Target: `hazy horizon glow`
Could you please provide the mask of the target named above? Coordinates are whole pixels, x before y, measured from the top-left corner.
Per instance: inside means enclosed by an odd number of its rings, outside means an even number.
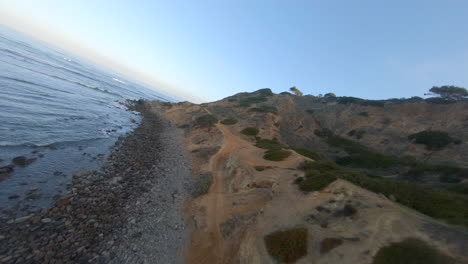
[[[217,100],[235,93],[269,87],[275,92],[282,92],[295,85],[305,93],[320,94],[331,92],[342,95],[376,99],[400,97],[421,96],[433,85],[449,84],[468,87],[468,27],[465,20],[468,13],[468,2],[456,0],[440,1],[395,1],[389,2],[365,0],[358,4],[347,1],[189,1],[141,1],[137,3],[121,0],[114,1],[0,0],[0,23],[32,35],[182,99],[198,102]]]

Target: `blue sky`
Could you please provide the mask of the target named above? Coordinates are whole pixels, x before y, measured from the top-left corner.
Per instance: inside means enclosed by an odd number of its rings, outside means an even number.
[[[52,0],[32,1],[28,0],[0,0],[0,8],[23,18],[29,23],[29,30],[37,35],[40,31],[34,29],[39,23],[56,34],[43,34],[43,39],[56,44],[63,39],[71,39],[75,46],[70,45],[70,50],[109,66],[115,66],[111,61],[123,66],[121,71],[164,90],[168,90],[188,99],[205,101],[216,100],[236,93],[268,87],[275,92],[282,92],[295,85],[305,93],[317,94],[331,92],[342,95],[375,99],[400,97],[421,96],[433,85],[451,84],[468,87],[468,1],[458,0],[432,1],[390,1],[368,0],[347,1],[322,0],[286,1],[282,0],[168,1],[86,0],[74,1]],[[111,60],[99,60],[91,54],[99,54]],[[15,20],[0,22],[15,26]]]

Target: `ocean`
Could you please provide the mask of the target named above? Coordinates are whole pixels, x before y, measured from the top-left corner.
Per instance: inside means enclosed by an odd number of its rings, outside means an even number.
[[[137,126],[140,119],[138,114],[127,110],[123,103],[128,99],[150,99],[166,101],[174,101],[175,99],[123,76],[70,53],[0,25],[0,167],[14,165],[13,171],[0,182],[0,217],[20,216],[51,205],[57,197],[68,191],[73,173],[99,168],[105,161],[110,148],[114,145],[118,137],[124,135]],[[26,166],[15,165],[13,158],[23,156],[31,163]]]

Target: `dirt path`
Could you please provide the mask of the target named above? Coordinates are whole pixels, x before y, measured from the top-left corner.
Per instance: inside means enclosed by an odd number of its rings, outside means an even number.
[[[238,192],[231,192],[226,186],[237,179],[229,178],[229,171],[226,167],[229,159],[234,156],[238,158],[242,162],[253,166],[260,165],[286,169],[287,168],[295,167],[303,158],[296,154],[292,155],[286,161],[269,161],[262,158],[263,154],[265,150],[255,147],[253,143],[240,137],[232,132],[229,127],[218,123],[216,127],[223,134],[223,142],[221,148],[216,154],[212,156],[209,162],[211,171],[213,176],[213,182],[208,193],[199,199],[197,206],[203,209],[206,226],[203,231],[195,231],[192,235],[192,244],[188,254],[189,263],[231,263],[230,253],[226,251],[228,247],[221,231],[220,226],[231,216],[255,211],[263,206],[271,199],[271,195],[265,193],[265,189],[244,189]],[[234,202],[240,200],[249,200],[244,205]]]

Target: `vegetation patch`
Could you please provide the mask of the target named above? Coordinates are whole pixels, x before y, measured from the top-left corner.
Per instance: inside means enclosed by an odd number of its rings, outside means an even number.
[[[265,236],[264,241],[268,252],[273,258],[279,262],[284,263],[293,263],[295,262],[307,254],[308,238],[308,232],[306,228],[295,228],[282,231],[278,231]]]
[[[416,144],[421,144],[425,145],[428,150],[440,150],[453,143],[457,143],[458,144],[462,142],[453,138],[446,132],[442,131],[430,130],[426,130],[411,135],[407,138]]]
[[[315,129],[314,132],[315,135],[322,138],[326,138],[330,137],[334,135],[333,131],[329,130],[331,129],[324,128],[322,129]]]
[[[367,112],[361,112],[357,114],[360,116],[367,117],[369,117],[369,113]]]
[[[263,171],[267,169],[271,169],[273,167],[269,166],[256,166],[254,167],[256,171]]]
[[[181,124],[183,125],[179,125],[178,128],[185,129],[189,127],[189,125],[187,124]]]
[[[330,145],[336,147],[341,148],[347,152],[349,156],[338,158],[336,161],[338,164],[346,166],[362,168],[387,168],[400,165],[402,164],[402,160],[395,156],[387,155],[377,152],[371,150],[365,146],[357,142],[342,137],[340,136],[334,135],[327,138],[326,142]]]
[[[272,113],[277,114],[278,111],[276,107],[272,106],[262,105],[262,106],[250,108],[249,111],[252,112],[268,113]]]
[[[268,97],[273,95],[272,91],[270,89],[266,88],[264,89],[260,89],[253,93],[243,93],[238,95],[239,108],[240,107],[249,107],[253,104],[264,102],[268,100]]]
[[[444,190],[438,190],[425,186],[419,184],[375,177],[370,177],[364,174],[340,167],[331,161],[323,160],[314,162],[306,161],[300,168],[306,170],[306,175],[319,172],[338,177],[353,183],[361,187],[377,193],[381,193],[389,197],[393,195],[397,202],[414,209],[422,213],[435,218],[440,219],[452,224],[459,225],[468,226],[467,218],[468,214],[468,198],[458,194]]]
[[[339,246],[343,243],[343,240],[339,238],[326,238],[321,241],[320,253],[323,254],[325,254],[332,250],[333,249]]]
[[[336,100],[339,104],[357,104],[365,106],[371,106],[384,107],[385,101],[386,100],[368,100],[360,98],[343,96],[344,97],[337,97]]]
[[[394,264],[409,263],[434,264],[449,264],[454,263],[453,259],[436,249],[429,245],[425,242],[421,240],[413,238],[409,238],[399,242],[393,243],[388,246],[381,248],[374,257],[372,264]]]
[[[280,161],[284,160],[289,157],[292,153],[291,151],[284,150],[278,149],[280,150],[270,150],[266,151],[263,157],[264,159],[274,161]]]
[[[238,121],[235,119],[227,118],[229,119],[223,119],[221,122],[220,120],[221,124],[228,125],[233,125],[237,123]]]
[[[204,127],[211,127],[215,125],[218,121],[218,120],[215,116],[210,114],[205,114],[207,115],[203,115],[197,118],[196,117],[195,123],[197,126]]]
[[[309,158],[315,160],[320,160],[324,158],[323,156],[313,151],[303,148],[293,148],[294,151],[301,155]]]
[[[310,109],[307,109],[306,112],[310,114],[314,114],[314,110]]]
[[[250,136],[256,136],[259,132],[260,131],[256,128],[252,127],[246,127],[248,128],[244,128],[241,132],[242,134]]]
[[[465,195],[468,195],[468,183],[461,183],[452,186],[448,188],[449,191]]]
[[[307,193],[313,191],[319,191],[323,189],[329,185],[331,183],[337,179],[334,175],[330,173],[325,171],[315,170],[307,170],[306,173],[305,178],[298,183],[299,187],[300,190]]]
[[[211,172],[207,172],[207,173],[201,175],[196,178],[191,193],[193,198],[196,198],[203,195],[208,193],[213,180],[213,176]]]
[[[271,150],[279,150],[283,148],[283,146],[276,138],[270,139],[264,139],[258,138],[255,146],[259,148]]]

